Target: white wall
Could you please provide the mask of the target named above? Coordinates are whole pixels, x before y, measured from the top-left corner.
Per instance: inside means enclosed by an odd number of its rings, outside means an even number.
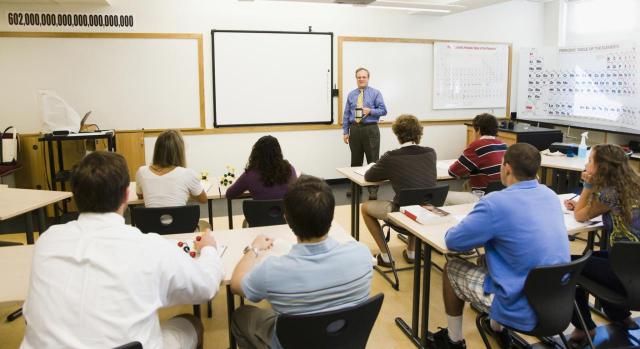
[[[566,2],[566,25],[565,32],[567,46],[585,44],[628,41],[633,41],[640,42],[640,1],[634,0],[584,0],[580,1]]]
[[[93,12],[101,13],[134,14],[136,32],[186,32],[203,33],[204,40],[206,124],[212,128],[212,101],[211,54],[210,29],[225,29],[305,31],[310,24],[314,31],[332,31],[336,35],[392,37],[512,42],[514,50],[512,71],[517,73],[517,52],[520,47],[542,46],[544,42],[544,5],[523,0],[516,0],[444,17],[434,17],[422,15],[408,15],[401,11],[362,8],[346,5],[256,1],[216,0],[111,0],[111,7],[0,4],[0,15],[12,10]],[[349,165],[349,152],[347,146],[341,142],[341,130],[279,132],[272,134],[280,139],[286,156],[300,171],[328,178],[339,178],[334,167]],[[250,147],[264,133],[186,136],[189,166],[199,171],[206,169],[214,176],[222,173],[226,164],[233,164],[240,170],[246,161]],[[425,128],[424,144],[435,148],[440,159],[456,157],[464,147],[467,135],[463,126],[443,126],[433,125]],[[381,152],[396,147],[396,142],[389,128],[382,128]],[[517,78],[514,73],[512,80],[511,109],[515,110]],[[146,143],[147,162],[151,159],[154,138],[148,136]],[[337,81],[337,44],[334,48],[334,81]],[[5,18],[0,21],[0,30],[17,30],[8,26]],[[372,72],[371,86],[375,86],[375,72]],[[335,119],[338,108],[343,108],[334,104]]]

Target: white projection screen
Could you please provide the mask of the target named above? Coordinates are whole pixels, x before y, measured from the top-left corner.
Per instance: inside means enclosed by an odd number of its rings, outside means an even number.
[[[333,124],[332,96],[333,76],[332,56],[333,46],[333,34],[314,32],[280,32],[212,30],[213,91],[214,113],[214,127],[297,124]]]

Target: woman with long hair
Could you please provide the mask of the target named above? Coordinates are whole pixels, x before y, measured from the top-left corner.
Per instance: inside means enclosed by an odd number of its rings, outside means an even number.
[[[158,207],[181,206],[186,204],[192,195],[201,203],[207,202],[207,195],[195,171],[186,168],[184,140],[178,130],[166,130],[159,135],[154,146],[153,163],[149,166],[141,166],[136,173],[136,191],[139,197],[144,197],[145,207]]]
[[[244,173],[240,176],[236,182],[227,189],[226,194],[227,198],[234,198],[242,195],[245,191],[249,191],[253,199],[259,200],[282,199],[287,191],[289,184],[293,182],[297,177],[295,169],[288,161],[284,159],[280,145],[277,139],[272,136],[268,135],[262,137],[254,144]]]
[[[605,234],[609,235],[610,245],[620,241],[640,242],[640,177],[631,169],[628,159],[621,147],[609,144],[593,146],[585,171],[582,173],[583,189],[578,201],[570,200],[565,201],[565,205],[569,210],[573,210],[576,220],[583,222],[602,215],[605,228]],[[615,291],[624,294],[624,288],[610,266],[608,251],[594,251],[583,271],[582,275]],[[583,329],[575,313],[572,322],[576,328],[571,336],[571,341],[575,343],[583,343],[586,339],[586,329],[593,338],[596,326],[591,317],[588,305],[588,295],[583,288],[578,287],[576,294],[576,300],[581,313],[584,317],[587,328]],[[611,304],[603,300],[603,308],[609,319],[624,329],[637,329],[638,325],[632,320],[629,309]]]

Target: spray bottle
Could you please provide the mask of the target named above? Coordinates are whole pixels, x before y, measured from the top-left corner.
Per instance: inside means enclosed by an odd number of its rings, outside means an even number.
[[[581,141],[578,148],[578,157],[581,158],[586,158],[587,156],[587,147],[586,140],[588,137],[588,132],[583,132],[581,135]]]

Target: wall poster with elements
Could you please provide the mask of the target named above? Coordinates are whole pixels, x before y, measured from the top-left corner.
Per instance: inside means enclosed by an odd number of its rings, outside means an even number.
[[[505,44],[495,44],[448,42],[434,42],[434,51],[433,109],[491,108],[504,108],[507,102],[509,71],[509,46]]]
[[[639,60],[636,43],[616,43],[557,48],[526,48],[521,53],[520,87],[518,109],[523,116],[560,118],[627,127],[640,128],[640,96],[637,91],[640,84],[638,77]]]

